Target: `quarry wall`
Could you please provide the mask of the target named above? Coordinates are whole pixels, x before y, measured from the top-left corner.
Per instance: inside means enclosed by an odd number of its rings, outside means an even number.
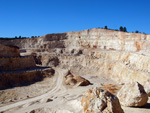
[[[150,49],[149,42],[150,44],[150,35],[143,34],[139,33],[131,33],[116,31],[112,30],[100,29],[88,29],[90,30],[86,30],[74,32],[70,32],[54,34],[48,34],[43,36],[39,38],[23,39],[14,40],[8,41],[0,40],[1,43],[12,45],[15,45],[22,49],[22,48],[31,49],[42,49],[61,48],[83,48],[96,48],[110,50],[112,49],[122,51],[129,51],[134,52],[145,51],[150,53],[148,49]]]
[[[23,71],[17,72],[5,73],[0,72],[0,90],[13,87],[22,86],[29,85],[35,82],[43,80],[46,77],[50,77],[54,74],[54,70],[50,68],[46,68],[48,69],[36,69],[29,71]]]
[[[20,56],[19,48],[14,46],[8,46],[0,45],[0,57],[7,57],[7,56],[11,57],[15,57]]]
[[[6,57],[0,58],[0,71],[11,71],[20,70],[24,70],[29,69],[37,67],[36,66],[35,62],[32,56],[27,56],[23,57],[19,56],[21,57]]]
[[[94,74],[98,74],[99,76],[104,75],[113,79],[117,81],[123,82],[128,81],[137,81],[143,84],[143,82],[150,79],[150,42],[150,35],[143,34],[139,33],[130,33],[111,30],[101,29],[91,29],[87,30],[73,32],[68,32],[64,33],[52,34],[45,35],[39,38],[29,39],[21,39],[9,41],[4,41],[0,40],[1,43],[19,46],[22,49],[29,49],[34,52],[41,52],[42,54],[46,51],[50,53],[47,54],[53,53],[50,51],[53,51],[55,57],[48,56],[40,58],[42,61],[44,66],[62,66],[64,69],[69,67],[72,71],[80,73]],[[81,55],[77,54],[73,54],[74,50],[79,51],[77,50],[82,50]],[[62,56],[57,55],[62,53]]]
[[[77,57],[67,56],[62,56],[58,59],[62,62],[60,62],[63,68],[70,68],[72,72],[79,73],[82,75],[90,74],[94,75],[93,74],[100,76],[105,76],[106,78],[110,77],[112,79],[117,81],[118,82],[122,82],[137,81],[142,84],[144,84],[145,81],[150,80],[149,66],[147,62],[149,59],[145,61],[144,62],[144,58],[138,63],[136,63],[137,61],[135,60],[130,63],[131,58],[127,59],[125,58],[132,57],[130,58],[134,57],[135,54],[129,54],[127,53],[126,55],[124,54],[117,55],[117,53],[112,56],[112,59],[111,56],[112,53],[108,53],[108,55],[106,51],[106,55],[103,51],[101,58],[95,58],[76,56]],[[140,59],[141,56],[140,56],[136,58],[139,59]],[[142,63],[141,65],[140,63],[141,61]],[[142,61],[143,59],[143,63]]]

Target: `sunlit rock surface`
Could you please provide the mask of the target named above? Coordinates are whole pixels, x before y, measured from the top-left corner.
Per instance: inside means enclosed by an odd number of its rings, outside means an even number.
[[[58,87],[58,90],[47,98],[53,97],[53,101],[48,103],[53,103],[49,107],[56,105],[58,109],[59,108],[65,111],[73,112],[82,111],[78,103],[78,107],[72,108],[66,104],[68,101],[77,100],[80,102],[82,94],[88,89],[97,86],[104,86],[106,90],[116,94],[122,86],[121,84],[132,82],[137,82],[143,86],[146,92],[149,96],[150,88],[149,90],[150,82],[150,35],[138,33],[131,33],[116,31],[112,30],[100,29],[95,28],[81,31],[60,33],[54,34],[49,34],[36,38],[25,39],[5,40],[0,40],[0,43],[4,45],[10,45],[7,48],[3,46],[4,49],[0,49],[0,51],[6,50],[4,54],[0,54],[0,71],[18,71],[12,75],[18,77],[18,79],[11,78],[11,74],[7,73],[0,73],[0,77],[4,77],[6,75],[11,80],[20,81],[20,76],[22,77],[29,76],[22,80],[28,80],[32,85],[24,87],[30,95],[33,94],[35,95],[42,94],[50,90],[55,91]],[[39,87],[36,82],[31,82],[35,78],[47,78],[48,75],[48,83],[43,79],[41,81],[45,82],[43,86],[39,83]],[[70,70],[73,76],[69,76],[72,78],[66,79],[63,70]],[[93,84],[83,86],[81,87],[78,83],[86,80],[86,83],[91,83]],[[4,90],[1,97],[4,102],[10,99],[4,99],[7,90]],[[36,109],[28,109],[22,108],[18,108],[18,110],[22,110],[25,112],[29,112]],[[13,81],[12,83],[15,83],[14,87],[18,90],[17,83]],[[39,77],[35,75],[41,75],[36,73],[42,73],[42,77]],[[53,77],[55,68],[57,71]],[[41,103],[45,102],[44,100],[40,100]],[[48,112],[50,109],[52,112],[52,108],[48,108]],[[17,74],[21,71],[23,74]],[[57,79],[58,81],[60,85],[57,85]],[[13,46],[13,50],[9,48]],[[46,67],[44,68],[36,68],[38,67]],[[34,101],[30,106],[34,105]],[[7,89],[11,92],[13,90]],[[63,79],[59,80],[62,76]],[[8,57],[7,55],[13,55]],[[25,99],[29,98],[28,97],[24,98]],[[23,111],[18,111],[19,113]],[[4,86],[3,84],[0,86]],[[22,87],[19,89],[23,89]],[[44,87],[48,87],[47,89]]]

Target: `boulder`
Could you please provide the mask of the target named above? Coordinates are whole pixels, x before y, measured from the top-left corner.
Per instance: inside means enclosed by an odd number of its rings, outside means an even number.
[[[146,105],[148,100],[148,96],[144,89],[142,85],[137,82],[131,82],[129,83],[125,83],[125,84],[120,90],[117,95],[117,97],[118,97],[121,104],[121,105],[131,107],[140,107]]]
[[[145,91],[150,98],[150,81],[145,81],[147,82],[144,82],[143,86],[144,86]]]
[[[71,85],[72,86],[76,85],[81,86],[86,86],[91,84],[90,81],[89,81],[86,79],[80,76],[71,74],[70,70],[67,75],[65,77],[66,80],[65,81],[66,85]]]
[[[122,109],[118,99],[116,96],[105,90],[101,89],[97,87],[92,89],[87,90],[83,96],[81,101],[81,105],[82,105],[84,109],[84,113],[124,113],[124,111]]]

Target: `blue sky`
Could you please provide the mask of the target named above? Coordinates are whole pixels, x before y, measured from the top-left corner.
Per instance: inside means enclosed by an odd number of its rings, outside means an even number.
[[[101,27],[108,26],[108,28],[117,29],[121,26],[125,26],[129,32],[137,30],[150,34],[150,0],[0,0],[0,37],[4,37],[25,36],[39,36],[51,33],[57,33],[71,31],[78,31],[86,29]]]

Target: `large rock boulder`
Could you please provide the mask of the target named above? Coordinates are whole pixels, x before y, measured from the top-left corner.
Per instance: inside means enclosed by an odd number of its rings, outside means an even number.
[[[99,88],[95,87],[97,88],[89,89],[89,90],[85,92],[84,96],[82,97],[81,104],[82,105],[84,109],[84,113],[124,113],[119,102],[118,98],[116,96],[105,90],[103,90]]]
[[[138,107],[138,106],[140,107],[145,105],[146,103],[147,105],[148,97],[148,96],[144,89],[142,85],[137,82],[129,82],[131,83],[126,83],[120,90],[117,95],[117,97],[118,97],[121,104],[121,105],[125,106],[134,107]]]
[[[80,76],[76,75],[68,74],[70,75],[65,76],[66,80],[65,81],[66,85],[68,85],[75,86],[73,85],[82,86],[86,86],[91,84],[90,81],[89,81],[86,79]]]
[[[144,88],[146,93],[147,93],[150,98],[150,81],[145,81],[143,85]]]

